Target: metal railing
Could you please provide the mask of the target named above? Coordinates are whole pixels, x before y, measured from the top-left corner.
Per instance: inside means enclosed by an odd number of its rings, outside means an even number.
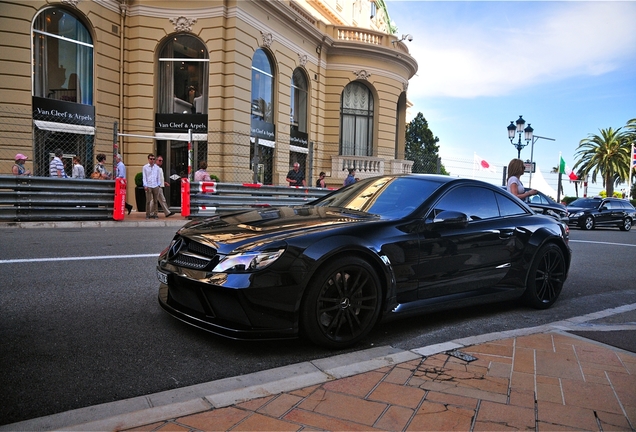
[[[306,204],[331,192],[333,190],[313,187],[294,187],[272,186],[257,184],[239,184],[208,182],[190,182],[186,179],[182,179],[182,215],[186,217],[199,217],[244,210],[250,208],[292,206]],[[183,202],[189,202],[189,212],[184,207]]]
[[[44,177],[0,176],[0,221],[45,221],[108,220],[113,218],[115,190],[115,181],[101,180],[60,179]]]

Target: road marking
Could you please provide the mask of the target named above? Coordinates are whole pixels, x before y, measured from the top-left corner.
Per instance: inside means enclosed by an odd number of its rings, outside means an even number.
[[[636,247],[636,245],[634,244],[626,244],[620,243],[604,242],[590,241],[578,240],[574,240],[570,239],[569,242],[586,243],[597,244],[612,245],[625,246]]]
[[[47,262],[64,261],[92,260],[120,259],[131,258],[144,258],[153,257],[158,258],[159,254],[138,254],[136,255],[118,255],[100,256],[78,257],[69,257],[47,258],[18,259],[0,260],[0,264],[27,263]]]

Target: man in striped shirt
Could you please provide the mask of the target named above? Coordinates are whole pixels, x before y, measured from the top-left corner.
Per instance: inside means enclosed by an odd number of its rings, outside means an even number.
[[[50,177],[67,178],[67,176],[65,172],[63,163],[61,159],[63,155],[62,149],[58,148],[55,151],[55,157],[51,160],[49,168]]]

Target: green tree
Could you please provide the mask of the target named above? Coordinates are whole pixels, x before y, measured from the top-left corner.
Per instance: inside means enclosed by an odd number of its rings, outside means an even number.
[[[439,155],[439,146],[437,145],[439,138],[435,136],[429,128],[428,123],[420,111],[412,121],[407,124],[405,136],[405,159],[410,160],[414,162],[412,170],[413,173],[438,173],[448,175],[440,161],[438,169]]]
[[[575,171],[578,167],[578,171],[584,177],[591,174],[591,180],[594,184],[598,175],[602,176],[603,186],[605,189],[607,196],[612,196],[615,184],[627,180],[630,153],[630,149],[628,144],[627,133],[621,132],[622,127],[615,130],[611,128],[605,129],[599,129],[600,135],[595,134],[591,134],[586,138],[580,141],[575,157],[579,157],[574,166]]]

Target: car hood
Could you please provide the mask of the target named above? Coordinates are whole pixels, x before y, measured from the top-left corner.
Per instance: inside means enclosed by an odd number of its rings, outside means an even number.
[[[567,209],[567,210],[570,214],[575,213],[581,211],[589,211],[594,210],[593,208],[577,207],[572,207],[568,206]]]
[[[217,216],[190,222],[180,229],[178,234],[209,245],[215,248],[221,253],[227,253],[238,248],[252,248],[269,244],[279,241],[283,242],[300,235],[307,235],[316,234],[325,235],[326,231],[337,229],[346,225],[357,224],[381,219],[378,215],[347,209],[327,207],[300,206],[295,207],[269,208]]]

